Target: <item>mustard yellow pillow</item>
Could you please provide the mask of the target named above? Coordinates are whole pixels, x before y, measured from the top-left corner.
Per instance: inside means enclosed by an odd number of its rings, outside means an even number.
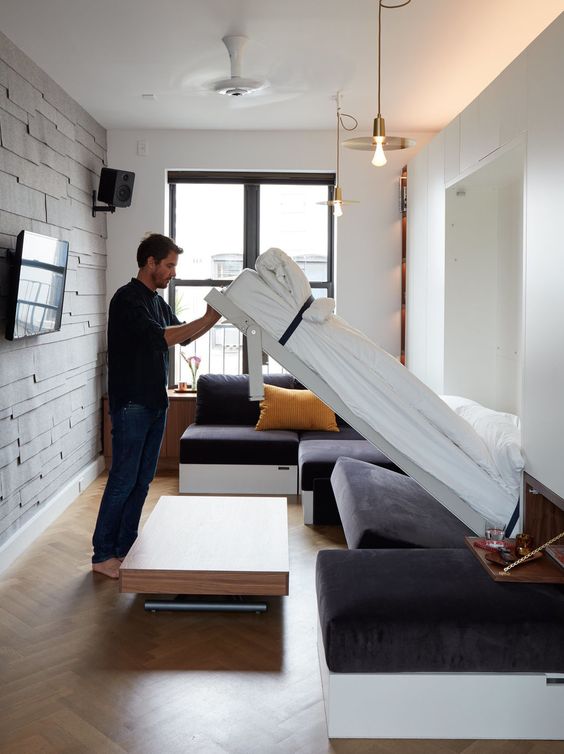
[[[319,430],[335,432],[339,431],[334,412],[310,391],[303,389],[288,389],[270,385],[264,385],[265,398],[260,404],[260,416],[255,430],[285,429],[290,430]]]

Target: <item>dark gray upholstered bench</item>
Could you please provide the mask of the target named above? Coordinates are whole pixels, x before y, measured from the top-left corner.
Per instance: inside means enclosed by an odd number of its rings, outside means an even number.
[[[196,406],[195,422],[185,430],[180,439],[179,489],[180,493],[201,494],[249,494],[298,495],[301,491],[299,484],[298,451],[301,444],[317,448],[313,454],[305,450],[308,460],[303,468],[304,478],[311,481],[302,499],[305,523],[313,523],[313,506],[314,490],[323,487],[318,496],[322,512],[327,509],[322,503],[326,499],[333,503],[331,518],[319,519],[317,523],[339,523],[339,518],[330,483],[330,475],[336,460],[347,447],[346,455],[355,456],[357,449],[362,457],[373,462],[389,464],[388,460],[372,447],[359,433],[338,417],[339,432],[274,430],[256,431],[255,427],[259,418],[260,406],[258,402],[249,400],[249,379],[247,375],[206,374],[199,379]],[[264,375],[265,383],[284,388],[300,390],[304,387],[289,374]],[[324,443],[328,443],[328,452],[323,451]]]
[[[349,548],[418,548],[465,547],[464,537],[474,535],[467,527],[409,477],[381,467],[351,458],[341,457],[337,462],[331,476],[331,482],[347,543]]]
[[[330,670],[338,672],[564,672],[564,588],[557,585],[500,583],[494,581],[468,549],[390,550],[320,551],[317,560],[316,580],[319,615],[327,664]]]
[[[334,439],[319,439],[318,435],[327,433],[301,432],[298,459],[300,490],[304,507],[308,504],[308,498],[311,498],[314,524],[340,524],[339,513],[330,480],[331,474],[338,459],[343,455],[381,466],[399,471],[397,467],[383,454],[351,427],[340,427],[339,433],[334,435]]]
[[[564,673],[564,587],[557,585],[495,583],[468,549],[396,549],[386,550],[321,551],[317,557],[316,582],[320,629],[319,650],[330,736],[345,737],[560,738],[564,732],[564,686],[557,674]]]
[[[257,432],[254,426],[221,426],[192,424],[183,433],[180,444],[180,463],[206,464],[212,462],[216,464],[245,464],[268,465],[275,459],[278,464],[296,466],[298,457],[299,437],[297,432],[286,430],[270,430],[266,432]]]
[[[248,376],[242,375],[206,374],[201,376],[198,382],[195,423],[187,428],[180,439],[179,488],[181,493],[244,494],[297,494],[297,461],[299,436],[297,432],[283,430],[255,431],[260,411],[259,403],[250,401]],[[295,388],[295,379],[289,374],[265,375],[264,383],[286,388]]]

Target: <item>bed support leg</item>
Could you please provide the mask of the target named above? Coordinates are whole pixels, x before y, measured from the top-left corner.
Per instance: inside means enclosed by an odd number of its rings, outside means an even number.
[[[259,401],[264,399],[264,386],[262,368],[262,331],[256,324],[250,324],[246,332],[248,352],[249,376],[249,399],[252,401]]]
[[[249,370],[249,400],[254,401],[260,401],[264,399],[264,388],[262,368],[262,355],[263,351],[262,336],[262,330],[259,325],[247,316],[239,309],[221,292],[212,288],[203,299],[243,333],[247,338]]]

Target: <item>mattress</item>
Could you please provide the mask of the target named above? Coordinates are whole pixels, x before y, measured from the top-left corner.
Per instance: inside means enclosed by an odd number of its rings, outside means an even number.
[[[284,345],[337,392],[353,413],[369,425],[417,466],[444,484],[487,521],[505,523],[509,521],[518,500],[518,481],[499,470],[484,441],[471,426],[438,396],[393,357],[333,312],[334,302],[330,299],[316,299],[304,312],[298,325]],[[279,249],[270,249],[257,259],[257,271],[245,269],[223,293],[266,332],[278,341],[312,292],[306,277],[292,259]]]

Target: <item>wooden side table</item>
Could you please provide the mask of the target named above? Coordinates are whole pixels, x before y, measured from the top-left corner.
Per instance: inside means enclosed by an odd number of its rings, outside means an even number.
[[[473,537],[465,537],[466,544],[478,559],[484,568],[495,581],[510,583],[547,583],[564,584],[564,569],[554,563],[550,557],[544,553],[542,558],[518,566],[507,573],[503,571],[504,566],[487,561],[485,557],[487,551],[481,548],[476,548],[473,543],[479,538]]]
[[[158,470],[178,469],[179,461],[179,444],[180,438],[185,430],[195,420],[196,392],[178,393],[173,390],[168,390],[169,406],[166,425],[158,463]],[[106,394],[103,398],[103,452],[108,469],[111,464],[111,421],[109,413],[109,402]]]

